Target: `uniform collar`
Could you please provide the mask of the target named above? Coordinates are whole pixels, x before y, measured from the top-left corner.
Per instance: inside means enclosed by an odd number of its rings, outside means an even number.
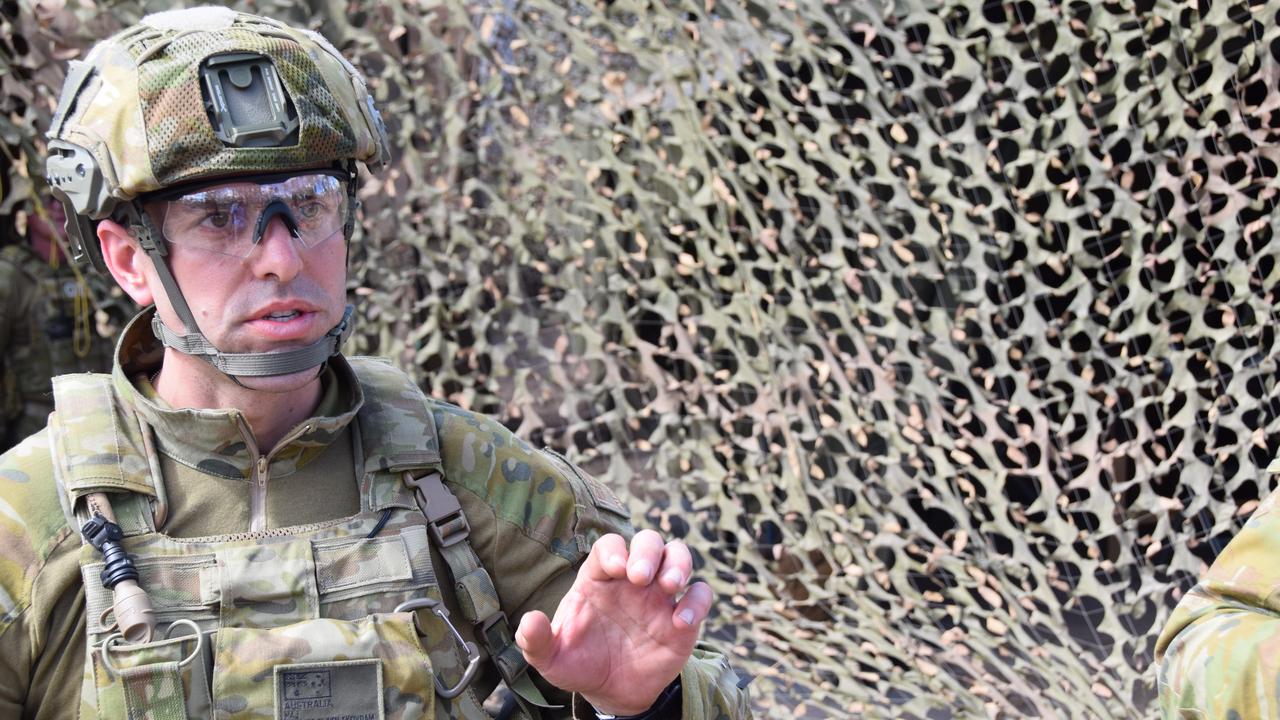
[[[322,374],[322,395],[314,415],[286,434],[275,448],[258,448],[241,413],[237,410],[173,408],[157,395],[150,379],[159,368],[164,352],[163,347],[151,332],[150,320],[155,308],[148,308],[137,315],[123,330],[117,349],[112,381],[116,392],[153,430],[157,450],[176,461],[203,472],[229,478],[250,478],[260,457],[268,459],[270,476],[288,475],[319,456],[328,445],[343,435],[364,402],[363,392],[351,367],[342,356],[331,358]]]

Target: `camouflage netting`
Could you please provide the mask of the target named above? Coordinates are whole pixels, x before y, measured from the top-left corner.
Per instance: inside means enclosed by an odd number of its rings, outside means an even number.
[[[810,0],[574,3],[419,0],[381,3],[243,3],[243,7],[319,28],[370,74],[396,149],[393,168],[364,186],[365,232],[353,255],[359,350],[392,355],[434,394],[500,417],[531,441],[564,449],[613,486],[632,492],[641,521],[687,539],[722,600],[707,634],[737,654],[762,717],[1148,716],[1153,708],[1153,640],[1171,607],[1275,482],[1261,471],[1278,447],[1274,317],[1279,270],[1273,232],[1280,112],[1280,2],[858,2]],[[54,106],[62,61],[144,11],[136,3],[5,3],[0,129],[19,175]]]

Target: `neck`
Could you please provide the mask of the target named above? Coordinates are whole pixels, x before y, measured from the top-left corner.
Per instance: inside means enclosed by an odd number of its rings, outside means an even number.
[[[322,385],[316,368],[290,376],[262,378],[242,378],[242,386],[202,360],[166,347],[162,368],[153,382],[160,397],[173,408],[217,409],[236,410],[244,417],[261,453],[266,454],[290,431],[312,415],[320,400]]]

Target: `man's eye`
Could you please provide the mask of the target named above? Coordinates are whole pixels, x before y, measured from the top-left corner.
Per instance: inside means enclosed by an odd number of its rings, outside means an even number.
[[[211,203],[206,205],[201,209],[200,224],[220,230],[242,224],[246,214],[246,209],[243,203],[234,202],[229,204],[219,203]]]
[[[318,201],[313,200],[301,203],[297,208],[297,212],[303,219],[313,219],[317,217],[324,211],[324,207],[322,203]]]

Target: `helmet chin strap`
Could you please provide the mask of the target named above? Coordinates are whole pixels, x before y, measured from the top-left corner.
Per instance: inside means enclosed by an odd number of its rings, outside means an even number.
[[[152,316],[152,330],[156,338],[166,347],[207,362],[239,384],[237,377],[265,377],[292,374],[320,366],[338,352],[353,330],[354,305],[346,304],[342,320],[323,337],[306,347],[276,352],[254,353],[228,353],[218,350],[200,331],[194,317],[167,263],[165,247],[158,241],[160,236],[146,212],[133,203],[130,220],[140,244],[152,259],[161,283],[174,310],[186,328],[196,330],[185,334],[176,333],[163,324],[158,315]]]
[[[167,328],[156,315],[152,317],[152,331],[164,346],[204,360],[223,373],[233,377],[259,377],[291,374],[322,365],[330,357],[339,353],[341,346],[353,329],[352,319],[354,307],[348,303],[345,308],[343,319],[323,337],[307,347],[284,351],[261,353],[227,353],[219,351],[199,332],[180,335]]]

